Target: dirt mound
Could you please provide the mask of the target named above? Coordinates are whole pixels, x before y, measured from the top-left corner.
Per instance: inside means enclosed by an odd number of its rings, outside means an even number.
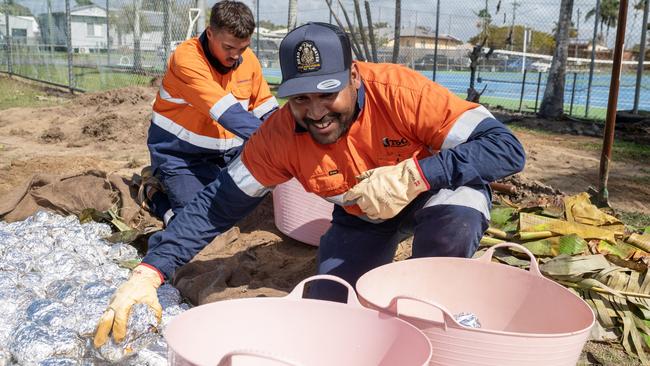
[[[59,127],[53,127],[44,131],[40,136],[41,141],[45,143],[54,143],[63,141],[65,137],[65,135],[61,130]]]
[[[193,304],[201,304],[220,300],[247,297],[268,296],[283,296],[303,279],[315,273],[316,247],[298,242],[281,234],[274,225],[272,198],[270,194],[252,213],[237,225],[239,230],[234,232],[232,230],[214,241],[197,255],[192,262],[179,269],[175,276],[174,283]]]
[[[134,118],[130,116],[111,111],[96,115],[86,120],[81,127],[81,140],[100,141],[112,141],[124,143],[139,143],[146,140],[146,135],[149,124],[148,119],[138,117]]]
[[[83,106],[90,107],[88,106],[111,107],[118,106],[123,104],[127,104],[135,105],[144,101],[152,101],[151,88],[144,87],[132,86],[133,87],[128,87],[101,92],[85,94],[76,99],[75,102]]]

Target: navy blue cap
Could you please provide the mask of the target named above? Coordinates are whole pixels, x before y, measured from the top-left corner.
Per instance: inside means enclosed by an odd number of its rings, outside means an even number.
[[[350,43],[346,34],[340,28],[327,23],[311,22],[294,29],[283,39],[280,45],[280,62],[282,74],[282,82],[279,87],[277,95],[283,97],[307,93],[323,93],[338,92],[349,84],[349,77],[352,60]]]

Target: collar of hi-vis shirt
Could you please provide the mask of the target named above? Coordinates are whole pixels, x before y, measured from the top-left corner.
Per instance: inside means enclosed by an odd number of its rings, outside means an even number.
[[[200,35],[199,40],[204,53],[208,61],[215,69],[218,73],[223,75],[227,73],[236,69],[243,61],[243,57],[241,55],[239,59],[232,67],[227,67],[221,63],[218,59],[211,54],[209,47],[209,41],[207,35],[207,30]]]
[[[363,82],[362,82],[360,87],[358,90],[357,100],[355,108],[355,113],[353,119],[355,122],[363,109],[365,102],[365,88]],[[295,132],[298,133],[304,132],[308,132],[307,129],[306,129],[296,122],[295,125]]]

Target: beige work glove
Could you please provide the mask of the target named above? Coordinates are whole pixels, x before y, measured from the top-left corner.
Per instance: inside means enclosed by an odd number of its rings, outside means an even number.
[[[119,287],[112,297],[109,306],[100,319],[96,331],[94,339],[94,346],[98,348],[105,344],[108,339],[110,331],[112,330],[113,338],[116,343],[122,342],[126,336],[127,328],[127,322],[133,305],[137,303],[143,303],[148,305],[154,310],[159,323],[162,316],[162,308],[158,300],[157,289],[163,281],[159,272],[147,266],[141,264],[133,270],[129,279]]]
[[[367,216],[372,219],[389,219],[395,216],[415,198],[422,192],[429,190],[429,184],[424,177],[416,160],[411,158],[393,166],[385,166],[369,170],[356,177],[359,183],[346,193],[343,198],[346,201],[356,203]]]

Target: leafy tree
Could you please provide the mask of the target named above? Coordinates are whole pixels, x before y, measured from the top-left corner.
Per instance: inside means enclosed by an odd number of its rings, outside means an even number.
[[[635,3],[634,8],[635,10],[639,11],[643,11],[645,4],[646,1],[649,1],[647,0],[639,0]]]
[[[572,20],[571,23],[569,31],[569,38],[577,38],[578,36],[578,30],[575,26],[575,24]],[[553,23],[553,27],[551,31],[551,34],[556,34],[558,29],[558,22],[554,21]]]
[[[488,0],[485,0],[485,7],[477,12],[475,13],[479,18],[478,26],[482,29],[471,51],[468,55],[470,62],[470,76],[469,87],[467,90],[467,100],[472,102],[479,103],[481,95],[485,90],[486,85],[483,90],[479,92],[475,87],[476,74],[478,67],[479,60],[483,57],[488,58],[492,55],[494,48],[490,48],[487,52],[483,52],[483,48],[487,47],[490,36],[490,29],[492,17],[488,10]],[[499,0],[497,6],[495,14],[498,14],[502,2]]]
[[[554,50],[555,46],[555,40],[553,36],[544,32],[533,30],[531,31],[531,39],[527,49],[529,53],[551,54]],[[495,26],[491,25],[489,28],[490,40],[490,47],[498,49],[507,49],[509,45],[508,38],[512,26]],[[513,50],[523,50],[523,36],[514,37],[512,44]],[[477,44],[481,41],[482,32],[470,38],[468,43]],[[512,28],[514,34],[523,34],[525,26],[517,25]]]
[[[16,16],[33,16],[30,10],[26,7],[17,3],[13,0],[7,0],[0,3],[0,13]]]
[[[271,31],[285,28],[285,26],[276,24],[268,20],[258,20],[258,23],[260,27],[265,28],[271,30]]]

